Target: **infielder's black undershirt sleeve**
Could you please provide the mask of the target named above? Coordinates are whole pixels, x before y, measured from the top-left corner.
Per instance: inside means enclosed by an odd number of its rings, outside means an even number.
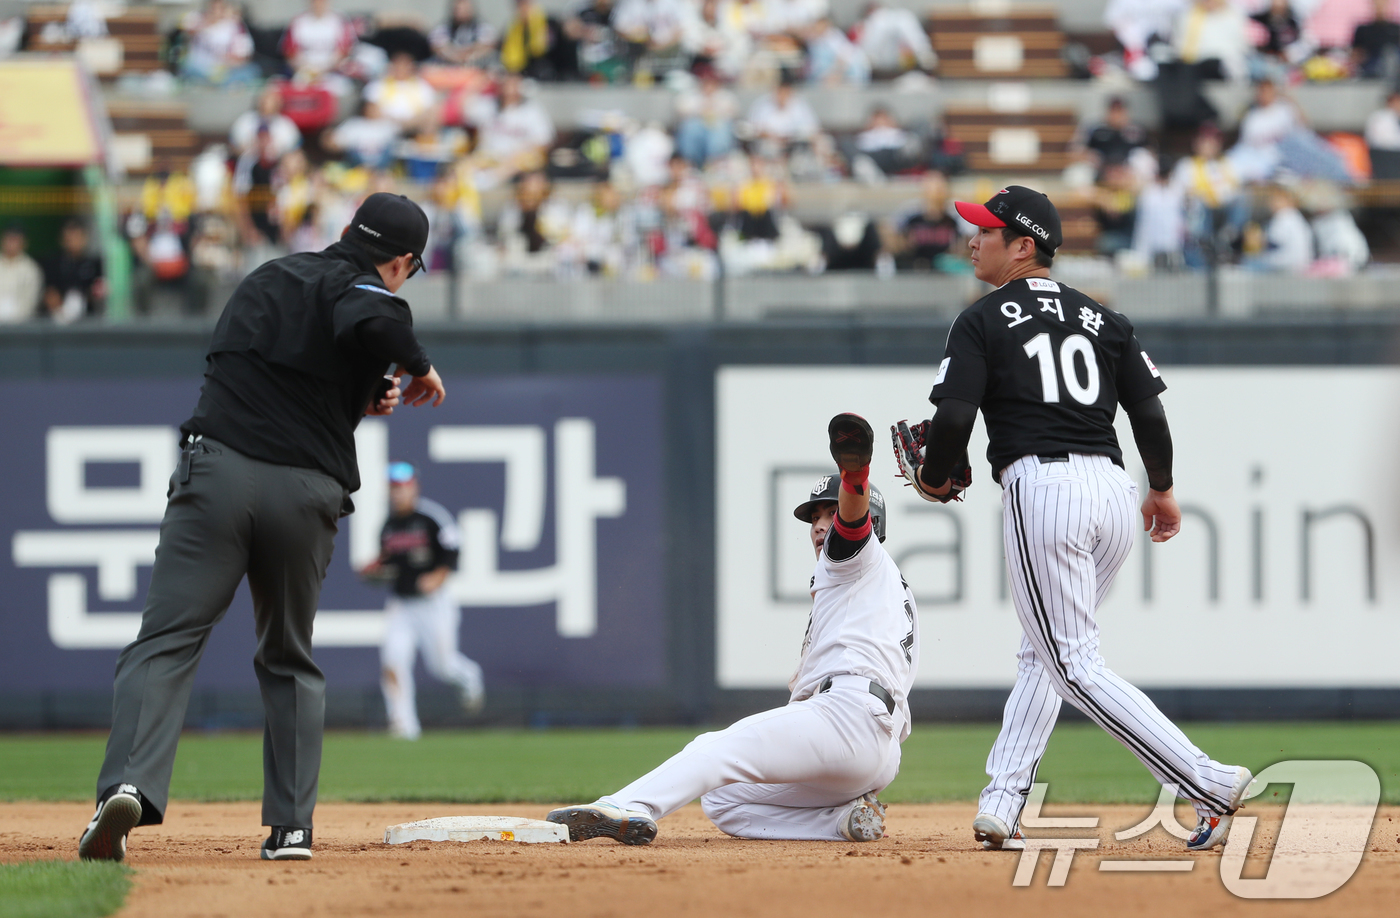
[[[373,316],[362,321],[356,325],[355,332],[358,343],[374,357],[396,364],[415,377],[425,376],[431,370],[431,363],[426,353],[414,334],[412,327],[404,322],[384,316]]]
[[[1164,407],[1158,397],[1154,395],[1125,409],[1132,427],[1134,438],[1148,476],[1149,485],[1152,490],[1164,492],[1173,486],[1172,472],[1173,452],[1172,441]]]
[[[920,478],[930,489],[939,487],[948,480],[966,450],[978,412],[978,406],[960,399],[947,397],[940,400],[928,432],[925,459],[920,471]]]
[[[834,561],[844,561],[856,555],[869,540],[873,531],[869,511],[860,520],[853,523],[840,520],[839,513],[825,541],[825,549],[829,558]],[[864,533],[856,538],[850,540],[839,533],[841,528]],[[838,520],[841,526],[835,525]]]

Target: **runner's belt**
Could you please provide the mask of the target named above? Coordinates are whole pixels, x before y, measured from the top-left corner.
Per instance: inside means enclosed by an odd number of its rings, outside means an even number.
[[[886,708],[888,713],[892,715],[895,711],[896,703],[894,698],[890,692],[874,681],[868,681],[868,691],[882,702]],[[817,692],[822,693],[828,692],[833,686],[833,676],[828,676],[821,682]]]

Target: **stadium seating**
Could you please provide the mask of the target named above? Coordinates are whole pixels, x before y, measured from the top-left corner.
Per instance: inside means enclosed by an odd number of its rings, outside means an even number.
[[[162,51],[163,39],[159,31],[159,13],[155,7],[127,7],[120,15],[107,19],[107,27],[110,38],[121,51],[108,59],[116,66],[98,66],[94,68],[101,77],[114,77],[121,73],[154,71],[163,68]],[[68,15],[68,6],[61,4],[31,5],[27,14],[29,29],[35,37],[31,44],[33,50],[51,52],[65,52],[77,50],[82,55],[81,42],[67,41],[46,41],[44,35],[45,25],[65,23]],[[109,58],[105,53],[99,52],[93,57]]]
[[[1078,127],[1079,117],[1075,110],[1063,108],[1038,108],[1015,112],[999,112],[987,107],[950,107],[944,110],[944,122],[950,135],[963,145],[969,168],[978,172],[1055,172],[1063,169],[1070,161],[1070,146]]]
[[[1066,75],[1066,67],[1061,55],[1064,39],[1054,6],[1019,7],[1000,13],[985,13],[975,10],[934,10],[928,18],[932,43],[939,56],[939,75],[946,77],[1057,78]]]
[[[119,149],[125,151],[127,172],[138,176],[157,171],[184,171],[202,146],[199,135],[188,127],[187,105],[177,100],[161,101],[111,100],[108,104],[108,112]]]
[[[1132,82],[1111,67],[1100,79],[1085,79],[1087,53],[1103,53],[1117,41],[1102,26],[1102,0],[1067,0],[1068,4],[1013,4],[1005,0],[886,0],[887,5],[911,9],[923,19],[939,61],[936,72],[831,86],[798,81],[797,90],[825,134],[787,175],[782,213],[815,237],[843,214],[857,213],[881,222],[885,257],[879,276],[888,280],[890,255],[900,255],[897,227],[921,204],[918,173],[932,163],[954,170],[952,196],[980,201],[1005,184],[1025,183],[1052,193],[1062,213],[1064,253],[1132,279],[1147,269],[1132,260],[1099,257],[1094,181],[1103,181],[1075,143],[1083,130],[1101,120],[1110,96],[1124,97],[1132,116],[1171,157],[1185,149],[1185,137],[1159,138],[1159,100],[1154,86]],[[259,85],[200,86],[160,73],[163,36],[188,6],[130,7],[108,23],[107,56],[102,92],[128,179],[117,191],[123,212],[135,205],[145,175],[188,169],[191,159],[211,144],[226,143],[233,120],[254,107]],[[608,138],[616,158],[634,127],[654,123],[674,132],[680,78],[607,83],[539,81],[526,89],[555,127],[556,144],[594,139],[601,125],[626,126]],[[1358,132],[1386,94],[1380,81],[1349,80],[1289,86],[1310,127],[1322,133]],[[861,172],[853,143],[881,108],[910,139],[901,149],[909,158]],[[1400,167],[1382,153],[1375,159],[1378,178],[1346,200],[1390,221],[1400,209]],[[252,0],[247,9],[266,73],[277,70],[276,35],[295,10],[273,0]],[[513,203],[514,189],[483,182],[471,192],[473,228],[496,246],[497,218]],[[60,38],[68,6],[54,3],[28,8],[32,50],[82,50]],[[1247,82],[1207,85],[1228,145],[1253,97]],[[574,211],[587,207],[599,168],[573,173],[556,168],[553,195]],[[715,198],[706,214],[717,227],[736,213],[725,187],[746,164],[740,159],[704,175]],[[406,0],[391,12],[428,28],[441,21],[447,0]],[[902,309],[892,287],[855,288],[842,278],[844,295],[857,310],[869,305]],[[749,139],[743,117],[767,89],[761,78],[730,85],[737,107],[736,136]],[[374,66],[353,62],[337,105],[340,118],[357,111],[364,77]],[[852,26],[867,13],[865,0],[831,0],[830,11],[838,26]],[[425,200],[429,189],[406,168],[376,179]],[[758,302],[763,270],[792,270],[787,262],[730,277]],[[500,25],[511,15],[509,0],[477,0],[481,17]],[[510,300],[515,266],[488,276],[498,294]],[[314,173],[328,153],[313,130],[304,137]],[[381,2],[366,6],[331,0],[347,16],[388,9]],[[669,308],[688,314],[708,310],[708,294]],[[1373,241],[1400,231],[1358,220]],[[573,9],[574,0],[540,0],[556,16]],[[639,198],[625,169],[619,186],[625,199]],[[791,288],[780,287],[772,308],[786,309]],[[473,312],[467,300],[455,300],[459,315]],[[587,296],[569,309],[594,310]],[[1121,291],[1104,285],[1103,297],[1110,302]],[[1230,294],[1256,310],[1262,302]],[[1230,260],[1245,261],[1243,244]],[[460,133],[450,140],[466,150]]]

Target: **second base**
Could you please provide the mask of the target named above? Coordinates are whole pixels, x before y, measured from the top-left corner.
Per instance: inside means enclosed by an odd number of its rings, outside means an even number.
[[[568,842],[568,829],[564,826],[540,820],[517,817],[487,816],[453,816],[435,818],[391,826],[385,830],[384,841],[388,844],[401,844],[414,841],[456,841],[463,842],[483,840],[513,841],[527,843]]]

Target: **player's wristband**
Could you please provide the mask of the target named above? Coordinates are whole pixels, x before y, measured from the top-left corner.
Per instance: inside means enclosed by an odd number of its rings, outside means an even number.
[[[870,472],[870,467],[868,464],[857,471],[845,470],[842,475],[842,490],[852,494],[864,496],[868,493],[867,484]]]
[[[841,519],[838,511],[834,523],[834,531],[842,539],[852,542],[858,542],[870,535],[873,528],[873,521],[868,511],[861,520],[852,526]]]

